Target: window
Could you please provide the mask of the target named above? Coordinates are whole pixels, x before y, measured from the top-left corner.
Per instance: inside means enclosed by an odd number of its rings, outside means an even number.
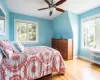
[[[82,48],[92,49],[96,50],[100,50],[100,15],[98,15],[88,18],[82,20]]]
[[[6,32],[5,31],[5,18],[0,16],[0,33]]]
[[[26,42],[24,43],[31,42],[37,42],[38,40],[38,27],[36,22],[27,21],[19,20],[15,20],[15,31],[16,29],[15,33],[15,37],[17,42]]]

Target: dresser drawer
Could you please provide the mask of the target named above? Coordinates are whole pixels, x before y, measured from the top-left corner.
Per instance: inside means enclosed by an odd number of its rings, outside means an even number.
[[[67,53],[68,52],[61,52],[60,50],[61,56],[62,54],[63,59],[68,60],[67,56],[68,58]]]
[[[68,44],[67,40],[63,40],[61,41],[60,39],[59,44],[59,49],[60,51],[64,51],[64,52],[68,51]]]
[[[59,50],[59,40],[54,40],[53,38],[52,43],[52,48],[57,49],[55,50]]]
[[[73,51],[72,46],[73,46],[72,43],[72,39],[52,39],[52,47],[60,52],[62,56],[65,60],[68,60],[73,58],[73,52],[72,49]]]

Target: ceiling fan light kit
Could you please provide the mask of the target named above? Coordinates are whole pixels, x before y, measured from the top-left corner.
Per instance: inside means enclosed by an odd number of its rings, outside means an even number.
[[[50,0],[44,0],[48,5],[48,7],[44,8],[38,9],[39,11],[42,10],[49,9],[50,10],[49,15],[50,16],[51,16],[53,12],[53,8],[55,8],[57,11],[64,12],[66,11],[60,8],[57,8],[57,6],[58,6],[65,2],[67,0],[61,0],[54,4],[53,1],[54,0],[48,1]]]

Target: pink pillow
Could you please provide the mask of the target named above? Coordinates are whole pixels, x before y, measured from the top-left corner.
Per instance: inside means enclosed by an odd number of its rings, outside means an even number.
[[[14,51],[8,40],[2,40],[1,42],[0,40],[0,45],[3,49],[5,53],[5,56],[9,58],[11,58],[12,55]]]

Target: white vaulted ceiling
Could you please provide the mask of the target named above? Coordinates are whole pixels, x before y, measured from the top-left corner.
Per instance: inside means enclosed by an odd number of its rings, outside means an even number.
[[[53,14],[52,16],[49,16],[49,10],[38,11],[39,8],[43,8],[49,6],[43,1],[45,0],[6,0],[8,7],[8,9],[12,12],[26,15],[33,16],[45,19],[50,19],[48,20],[52,19],[61,14],[61,13],[57,11],[54,9]],[[84,12],[94,8],[100,6],[100,0],[67,0],[66,2],[59,6],[57,7],[64,8],[62,9],[67,10],[75,13],[80,14]],[[54,0],[55,3],[60,0]]]

